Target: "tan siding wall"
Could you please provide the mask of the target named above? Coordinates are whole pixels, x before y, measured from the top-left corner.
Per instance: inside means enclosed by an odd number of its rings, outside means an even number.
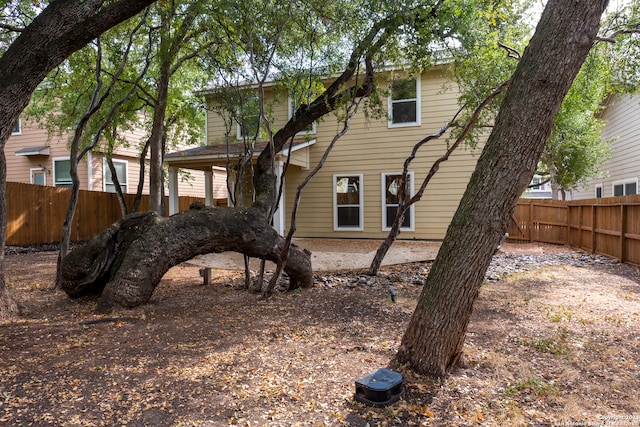
[[[197,170],[184,170],[179,173],[178,194],[182,196],[188,196],[205,197],[205,193],[204,172]],[[216,188],[220,183],[215,181],[215,176],[214,178],[214,198],[219,198],[226,197],[226,191],[223,196],[220,196]],[[165,194],[168,194],[168,186],[165,190]]]
[[[389,128],[386,118],[367,122],[362,112],[353,120],[350,130],[337,144],[323,169],[305,190],[299,210],[297,236],[305,237],[383,238],[387,233],[382,228],[381,173],[398,172],[402,170],[403,163],[416,142],[426,135],[437,132],[446,121],[451,119],[458,109],[455,90],[442,93],[443,85],[447,83],[443,75],[431,73],[422,77],[421,111],[422,115],[421,126],[401,128]],[[442,239],[476,164],[479,149],[474,157],[471,152],[461,149],[444,163],[428,187],[422,200],[415,207],[415,231],[402,233],[401,238]],[[364,231],[333,231],[333,174],[363,174],[364,206]],[[411,168],[414,173],[414,188],[418,188],[434,161],[444,153],[447,147],[445,138],[427,143],[420,151]],[[316,164],[333,136],[337,127],[336,119],[329,117],[318,125],[318,142],[311,148],[311,167]],[[287,219],[291,209],[295,189],[307,172],[292,168],[286,178],[287,192]]]
[[[53,163],[56,158],[69,158],[69,151],[67,147],[68,136],[54,137],[49,141],[46,130],[22,120],[22,131],[20,135],[12,135],[7,142],[5,148],[5,153],[7,160],[7,181],[16,182],[30,183],[30,169],[44,167],[46,175],[46,186],[53,186]],[[128,185],[127,192],[133,195],[136,191],[139,179],[139,142],[143,141],[146,136],[142,131],[127,133],[130,143],[130,147],[119,147],[114,154],[114,159],[124,160],[128,161]],[[79,164],[78,172],[80,179],[80,188],[86,190],[103,191],[104,155],[100,153],[94,153],[90,156],[86,156]],[[200,171],[188,171],[194,179],[181,179],[179,186],[179,195],[204,197],[204,173]],[[15,152],[23,148],[39,146],[50,145],[50,156],[16,156]],[[143,190],[143,194],[148,194],[148,180],[146,180]],[[221,193],[218,189],[214,196],[215,197]],[[148,178],[148,167],[145,176]],[[90,160],[91,168],[87,168]],[[89,178],[89,170],[91,170],[91,178]]]
[[[7,162],[7,181],[29,183],[31,183],[30,168],[44,168],[46,177],[46,186],[54,186],[53,167],[54,159],[61,158],[69,158],[69,152],[67,148],[68,136],[54,137],[49,142],[46,130],[40,128],[35,124],[22,120],[22,131],[20,135],[12,135],[8,140],[5,147],[5,154]],[[46,156],[16,156],[15,152],[23,148],[50,145],[50,155]],[[78,171],[81,182],[81,189],[87,189],[88,173],[86,159],[79,164]]]
[[[212,104],[210,103],[206,113],[207,115],[206,125],[207,127],[207,145],[217,145],[225,143],[225,139],[226,127],[224,121],[221,117],[216,111],[212,110]],[[235,130],[234,133],[235,136]]]
[[[443,89],[450,84],[444,74],[436,71],[421,76],[421,126],[389,128],[386,117],[379,119],[366,119],[362,111],[352,121],[350,130],[337,144],[324,167],[305,189],[301,201],[297,224],[297,237],[382,238],[387,234],[382,225],[382,202],[381,173],[401,172],[405,159],[417,141],[425,136],[436,132],[458,112],[457,91]],[[422,199],[415,207],[415,231],[403,231],[400,238],[442,239],[466,187],[479,155],[479,149],[474,153],[461,147],[440,169],[429,185]],[[333,174],[363,174],[364,231],[333,231]],[[447,149],[446,137],[424,145],[410,167],[414,174],[414,189],[418,188],[432,165]],[[309,148],[311,169],[316,165],[340,126],[333,115],[329,115],[317,124],[316,144]],[[285,179],[286,191],[285,203],[286,207],[285,220],[288,224],[296,189],[309,172],[296,166],[291,166]],[[217,113],[209,110],[207,120],[208,144],[212,145],[224,143],[224,123]],[[272,108],[273,126],[274,132],[288,120],[288,105],[286,95],[278,94]],[[231,139],[235,141],[236,126],[233,125]]]
[[[290,157],[291,157],[290,163],[293,165],[297,165],[304,168],[309,167],[308,163],[309,153],[309,148],[305,148],[292,152]]]
[[[595,197],[595,188],[598,183],[603,185],[603,197],[613,197],[613,182],[629,179],[639,179],[640,172],[640,95],[626,95],[621,97],[616,97],[609,105],[605,111],[603,117],[607,122],[603,130],[603,139],[614,139],[611,144],[613,151],[613,156],[602,169],[604,173],[603,178],[591,180],[585,188],[572,192],[572,199],[576,200]]]

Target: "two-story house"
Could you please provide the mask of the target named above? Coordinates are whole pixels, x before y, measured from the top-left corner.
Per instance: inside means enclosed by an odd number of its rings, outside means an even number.
[[[378,119],[371,118],[360,112],[352,119],[349,130],[337,143],[324,166],[304,190],[297,217],[296,237],[333,238],[385,238],[394,219],[398,200],[398,185],[404,162],[416,143],[425,136],[436,132],[455,115],[459,108],[456,91],[442,68],[436,68],[414,77],[408,77],[403,73],[388,74],[390,96],[382,103],[388,114]],[[419,202],[406,215],[400,239],[442,239],[475,167],[479,151],[462,146],[443,163]],[[284,181],[284,194],[273,226],[282,233],[286,232],[297,187],[317,163],[340,128],[340,123],[334,115],[328,115],[309,129],[295,141],[291,151],[279,153],[276,167]],[[239,125],[229,126],[216,111],[216,90],[201,92],[207,103],[207,146],[168,154],[166,158],[171,170],[209,168],[213,166],[225,167],[228,157],[226,140],[230,141],[230,158],[242,147],[243,128]],[[423,145],[411,165],[409,190],[412,194],[419,187],[435,160],[444,154],[448,146],[446,136]],[[265,87],[265,98],[269,104],[272,127],[275,131],[287,122],[293,111],[290,93],[274,84]],[[281,175],[287,156],[291,157],[285,176]],[[170,200],[178,194],[170,187]],[[256,152],[260,151],[260,144],[266,141],[257,141]]]
[[[70,157],[68,145],[70,134],[49,137],[46,130],[36,124],[21,119],[16,123],[11,136],[6,143],[5,150],[7,165],[7,181],[70,188],[71,184],[70,167]],[[125,136],[131,145],[127,147],[118,147],[112,156],[119,183],[124,193],[136,193],[140,177],[139,146],[146,136],[142,131],[129,133]],[[78,174],[80,178],[80,188],[84,190],[115,192],[112,175],[102,151],[97,149],[88,153],[78,166]],[[179,175],[178,184],[182,195],[204,197],[205,171],[191,171]],[[219,169],[209,169],[212,181],[216,184],[212,189],[212,198],[226,198],[226,173]],[[148,194],[148,179],[144,180],[143,194]],[[145,171],[148,178],[148,166]]]
[[[602,132],[602,138],[611,141],[612,156],[602,168],[602,173],[600,177],[592,179],[582,188],[570,192],[573,200],[631,195],[640,193],[639,185],[640,171],[640,95],[621,95],[610,97],[602,116],[606,123]]]

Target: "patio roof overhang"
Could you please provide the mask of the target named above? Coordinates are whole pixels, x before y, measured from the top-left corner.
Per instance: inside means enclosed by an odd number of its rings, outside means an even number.
[[[169,153],[165,155],[165,160],[170,167],[198,170],[211,170],[212,167],[220,167],[225,168],[229,157],[232,159],[236,158],[245,152],[243,144],[229,144],[229,154],[227,154],[227,145],[210,145]],[[309,168],[309,158],[308,153],[309,147],[315,144],[316,140],[299,138],[294,141],[290,149],[288,145],[278,154],[282,159],[294,153],[303,155],[291,156],[290,163],[305,168]],[[253,152],[253,159],[257,158],[267,145],[267,142],[256,142]]]

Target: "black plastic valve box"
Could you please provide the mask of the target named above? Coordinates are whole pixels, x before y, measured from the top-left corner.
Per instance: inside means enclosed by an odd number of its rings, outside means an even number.
[[[385,368],[382,368],[369,375],[355,381],[356,392],[354,396],[355,400],[368,405],[376,407],[385,407],[397,401],[404,395],[405,391],[404,380],[402,374]]]

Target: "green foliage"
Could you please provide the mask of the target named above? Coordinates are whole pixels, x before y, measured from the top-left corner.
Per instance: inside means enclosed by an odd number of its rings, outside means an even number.
[[[628,29],[639,29],[638,5],[634,3],[611,13],[603,20],[603,36],[615,35],[615,43],[601,42],[594,47],[573,84],[556,117],[553,132],[549,139],[537,171],[550,178],[553,187],[562,190],[574,189],[601,173],[601,167],[611,154],[609,142],[601,139],[601,131],[604,124],[599,115],[608,97],[613,93],[637,91],[640,78],[638,60],[640,51],[639,34]],[[524,49],[532,32],[525,19],[528,3],[504,2],[467,12],[466,22],[477,22],[472,31],[462,33],[459,48],[451,50],[454,61],[451,71],[461,90],[460,102],[472,110],[500,84],[508,80],[515,69],[519,55]],[[503,99],[499,98],[483,111],[476,127],[467,140],[468,144],[475,146],[483,130],[491,126]],[[469,117],[469,111],[461,116],[460,123],[466,123]]]
[[[524,49],[532,32],[531,25],[524,19],[530,2],[514,0],[499,2],[485,2],[472,9],[463,8],[465,21],[470,27],[460,34],[455,45],[449,47],[448,51],[453,59],[453,65],[450,69],[453,79],[459,86],[461,93],[459,101],[466,108],[458,120],[458,129],[454,129],[452,136],[457,137],[462,128],[469,120],[474,109],[500,85],[510,79],[518,63],[519,55]],[[466,143],[474,148],[487,128],[492,126],[503,98],[503,94],[482,111],[475,127],[467,138]]]
[[[561,190],[577,189],[591,178],[602,175],[602,166],[611,156],[610,141],[602,140],[601,131],[605,123],[600,117],[600,113],[605,106],[609,96],[616,93],[638,92],[640,81],[638,55],[640,51],[640,21],[639,16],[640,5],[630,4],[608,14],[603,21],[602,39],[591,51],[580,72],[576,78],[557,115],[554,125],[554,130],[543,153],[539,167],[542,172],[548,174],[552,180],[552,185]]]
[[[0,24],[2,29],[0,32],[0,54],[2,54],[17,37],[20,33],[20,30],[26,27],[42,10],[46,6],[46,2],[42,2],[33,0],[0,0]]]
[[[600,173],[601,166],[610,158],[611,154],[609,143],[601,138],[601,133],[604,122],[599,118],[598,114],[602,108],[605,96],[610,90],[607,86],[607,70],[599,64],[597,54],[591,54],[588,58],[566,97],[554,121],[554,129],[547,143],[539,165],[540,172],[550,175],[553,186],[561,190],[567,190],[576,188]]]
[[[80,119],[86,112],[99,79],[102,86],[99,95],[104,95],[114,78],[116,79],[103,106],[89,121],[81,143],[81,148],[89,145],[103,125],[110,109],[122,100],[133,88],[133,94],[118,108],[112,123],[106,128],[100,141],[102,151],[111,152],[119,146],[125,146],[131,143],[139,144],[141,149],[150,134],[156,107],[165,108],[165,131],[168,147],[175,147],[177,143],[198,144],[203,143],[204,116],[199,100],[193,92],[193,87],[201,87],[207,79],[207,73],[196,62],[198,50],[208,48],[211,43],[206,21],[201,18],[208,2],[158,2],[147,15],[142,15],[107,32],[95,43],[86,47],[70,57],[48,77],[34,96],[30,107],[25,113],[46,126],[51,135],[64,133],[75,128]],[[164,60],[168,63],[170,74],[165,107],[161,101],[160,87],[163,83],[161,69]],[[171,21],[172,27],[163,33],[162,19]],[[133,131],[143,135],[139,140],[130,140]],[[126,61],[123,71],[115,76],[124,61]]]
[[[611,38],[611,42],[599,42],[605,45],[608,51],[607,59],[613,85],[613,91],[619,93],[637,93],[640,87],[640,3],[636,2],[623,3],[617,10],[610,11],[603,20],[602,27],[602,35]]]

